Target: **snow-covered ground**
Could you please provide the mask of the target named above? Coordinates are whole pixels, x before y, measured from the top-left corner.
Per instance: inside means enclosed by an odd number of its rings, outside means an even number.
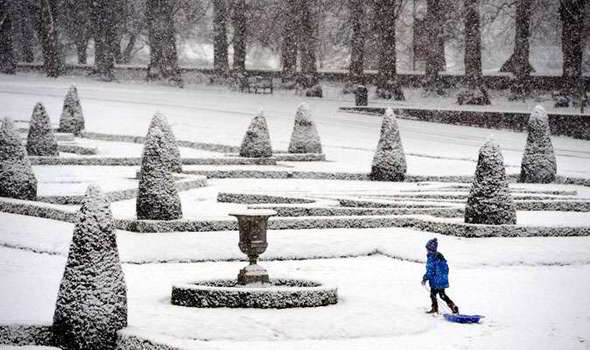
[[[261,349],[385,349],[398,348],[433,349],[590,349],[590,237],[554,237],[466,239],[401,228],[297,230],[269,231],[269,247],[261,258],[272,277],[309,278],[339,287],[340,304],[322,308],[291,310],[244,310],[226,309],[204,310],[172,306],[169,301],[172,283],[212,278],[233,278],[244,264],[245,256],[238,250],[238,232],[181,232],[145,234],[117,231],[117,239],[129,291],[129,327],[123,332],[191,349],[229,349],[255,347]],[[340,113],[337,107],[351,103],[351,96],[337,95],[332,87],[324,100],[295,97],[281,90],[275,96],[240,94],[220,87],[190,86],[184,90],[142,83],[102,83],[79,77],[48,79],[35,74],[20,74],[13,76],[0,75],[0,115],[29,120],[34,103],[42,101],[57,126],[65,92],[71,83],[77,84],[89,132],[144,136],[155,111],[165,112],[178,139],[238,146],[248,125],[259,108],[264,109],[275,151],[287,148],[297,104],[303,101],[310,103],[328,162],[282,162],[275,166],[185,166],[186,170],[221,169],[283,170],[368,173],[378,139],[381,117]],[[57,290],[73,230],[73,224],[0,212],[0,323],[51,323]],[[216,202],[219,191],[316,198],[323,205],[337,205],[335,199],[344,197],[389,201],[393,195],[422,193],[465,194],[467,189],[456,184],[351,181],[246,179],[210,179],[208,187],[181,192],[185,219],[226,218],[228,213],[246,205]],[[491,134],[502,147],[508,173],[518,173],[527,134],[522,133],[399,120],[410,175],[473,175],[478,149]],[[106,191],[137,188],[136,167],[34,166],[41,195],[80,195],[89,184],[98,184]],[[449,294],[465,313],[487,316],[480,325],[456,325],[423,313],[429,306],[428,293],[419,284],[424,269],[425,241],[436,236],[451,268]],[[590,142],[564,137],[553,137],[560,175],[590,178]],[[567,212],[518,212],[519,225],[590,225],[590,214]],[[563,185],[512,185],[514,194],[574,199],[590,199],[590,187]],[[142,144],[76,139],[79,144],[97,148],[102,157],[140,157]],[[134,217],[134,199],[112,203],[115,217]],[[426,100],[409,90],[410,103],[448,108],[450,99]],[[490,108],[530,111],[534,103],[508,103],[503,99]],[[181,148],[182,157],[224,157],[219,153]],[[542,191],[564,191],[570,194],[548,195]],[[551,101],[541,101],[549,111]],[[461,218],[438,219],[456,221]]]

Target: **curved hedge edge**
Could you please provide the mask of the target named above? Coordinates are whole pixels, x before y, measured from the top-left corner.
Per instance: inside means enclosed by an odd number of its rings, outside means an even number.
[[[235,153],[239,152],[240,148],[236,146],[225,145],[221,144],[207,143],[196,142],[183,140],[177,140],[177,145],[181,147],[196,149],[220,153]],[[145,137],[141,136],[121,135],[101,133],[83,131],[81,137],[91,139],[103,141],[125,142],[132,143],[138,143],[143,144],[145,141]]]
[[[86,166],[137,166],[141,165],[142,157],[56,157],[34,156],[29,156],[32,165],[53,165]],[[269,158],[221,158],[184,158],[181,160],[183,165],[276,165],[276,159],[271,157]]]
[[[58,150],[59,152],[70,153],[81,155],[96,155],[98,151],[96,147],[88,147],[77,145],[72,145],[58,144]]]
[[[47,204],[38,202],[13,199],[2,197],[0,200],[0,212],[35,217],[60,221],[74,223],[76,218],[77,213],[75,210],[69,211],[52,207]]]
[[[130,331],[123,329],[117,333],[117,343],[116,350],[183,350],[187,348],[183,347],[176,347],[171,345],[165,344],[160,341],[156,341],[147,337],[139,336],[141,335],[130,334]],[[165,336],[168,338],[173,342],[175,342],[172,339],[177,339],[169,336]],[[164,336],[158,335],[159,339]]]
[[[316,201],[311,199],[303,198],[280,196],[257,194],[235,193],[219,192],[217,196],[217,202],[227,203],[250,204],[266,203],[285,204],[306,204],[315,203]]]
[[[272,158],[276,159],[278,161],[303,162],[320,161],[326,161],[326,155],[323,153],[289,153],[284,151],[282,152],[273,152]],[[227,153],[223,156],[228,157],[239,157],[239,153]]]
[[[16,324],[10,324],[6,325],[0,325],[0,344],[18,346],[32,345],[39,346],[53,346],[52,339],[53,337],[51,325],[38,325]]]
[[[76,205],[81,204],[84,199],[86,198],[85,195],[74,195],[70,196],[64,195],[66,196],[38,196],[38,201],[52,204],[71,205]],[[107,192],[104,195],[109,202],[113,202],[131,199],[137,197],[137,188],[130,189]],[[178,191],[185,191],[207,186],[207,180],[204,176],[196,179],[176,181],[176,187]]]
[[[251,308],[276,309],[310,307],[316,307],[332,305],[338,302],[337,288],[323,285],[310,287],[287,287],[275,286],[264,288],[253,288],[233,286],[223,287],[216,287],[191,283],[187,284],[177,285],[172,286],[171,304],[188,307],[211,308],[223,307],[236,308]],[[295,282],[298,282],[294,280],[272,279],[270,283]]]

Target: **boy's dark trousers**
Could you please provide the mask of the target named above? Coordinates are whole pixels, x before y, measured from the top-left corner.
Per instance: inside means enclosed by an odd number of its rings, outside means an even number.
[[[443,301],[445,301],[451,310],[455,310],[456,306],[452,300],[446,295],[445,290],[444,288],[431,288],[430,295],[432,305],[432,309],[434,312],[438,312],[438,309],[437,294],[440,296]]]

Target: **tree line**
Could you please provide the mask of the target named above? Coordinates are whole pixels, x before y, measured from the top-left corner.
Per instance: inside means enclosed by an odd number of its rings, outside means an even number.
[[[308,0],[0,0],[0,70],[6,73],[14,72],[17,61],[32,62],[40,50],[47,76],[56,77],[65,73],[64,54],[75,50],[78,63],[85,64],[90,43],[94,42],[94,58],[93,73],[103,80],[112,80],[114,64],[127,64],[138,50],[149,47],[148,79],[165,79],[182,86],[181,72],[178,63],[177,40],[204,39],[213,43],[213,69],[219,73],[246,70],[246,55],[248,47],[266,47],[279,55],[284,76],[293,76],[299,72],[311,75],[316,73],[326,45],[345,47],[348,51],[348,65],[351,83],[363,83],[366,68],[377,69],[376,85],[379,89],[395,93],[400,88],[397,77],[399,30],[414,26],[414,20],[408,21],[407,7],[417,5],[425,8],[423,37],[424,85],[426,90],[436,94],[445,92],[439,75],[445,68],[445,43],[451,38],[461,38],[464,48],[465,85],[476,88],[482,84],[482,28],[502,14],[514,16],[514,51],[502,67],[502,71],[512,72],[514,76],[513,91],[526,94],[530,89],[529,78],[531,71],[529,43],[532,32],[531,18],[544,11],[554,0]],[[563,90],[575,90],[582,75],[583,54],[588,35],[589,0],[559,0],[559,15],[549,19],[549,30],[560,24],[563,62]],[[329,29],[333,35],[324,35]]]

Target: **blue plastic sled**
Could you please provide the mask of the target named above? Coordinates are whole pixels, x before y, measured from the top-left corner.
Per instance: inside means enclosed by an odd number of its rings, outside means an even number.
[[[445,319],[451,322],[462,323],[478,323],[481,319],[485,317],[486,316],[478,315],[471,315],[451,314],[444,314]]]

